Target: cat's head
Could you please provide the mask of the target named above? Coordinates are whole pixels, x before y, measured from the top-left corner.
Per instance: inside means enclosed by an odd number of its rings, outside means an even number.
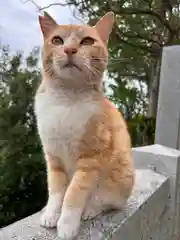
[[[50,15],[46,13],[42,16],[39,17],[40,26],[43,34],[44,39],[43,54],[42,53],[43,65],[44,71],[47,76],[53,79],[53,75],[56,79],[60,79],[64,81],[64,83],[75,85],[84,84],[100,84],[105,69],[106,69],[108,61],[108,53],[107,46],[109,38],[110,33],[111,33],[114,21],[114,14],[111,12],[109,12],[101,18],[94,26],[84,25],[58,25],[55,21]]]

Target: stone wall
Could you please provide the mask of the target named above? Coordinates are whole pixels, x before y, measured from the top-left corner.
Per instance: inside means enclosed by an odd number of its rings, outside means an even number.
[[[180,235],[176,238],[172,238],[177,231],[179,235],[179,231],[176,227],[179,223],[179,219],[174,219],[176,209],[178,208],[176,188],[177,186],[177,176],[176,172],[179,162],[180,152],[176,150],[159,145],[150,146],[133,149],[133,155],[135,166],[137,167],[136,174],[136,182],[133,194],[123,212],[112,212],[108,214],[97,217],[94,221],[83,221],[77,240],[81,240],[120,239],[132,240],[149,239],[167,240],[170,239],[178,240]],[[0,232],[0,239],[3,240],[59,240],[56,236],[56,230],[48,230],[40,227],[39,222],[40,213],[31,216],[4,228]]]

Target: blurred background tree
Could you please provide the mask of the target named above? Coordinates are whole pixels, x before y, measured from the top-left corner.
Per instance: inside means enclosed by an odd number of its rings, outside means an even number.
[[[20,52],[12,56],[7,47],[1,45],[0,48],[0,227],[4,226],[33,213],[41,209],[41,208],[45,203],[46,194],[45,163],[42,156],[40,142],[37,134],[33,109],[33,100],[36,88],[40,80],[40,73],[37,67],[37,62],[38,50],[34,49],[30,55],[25,60]]]

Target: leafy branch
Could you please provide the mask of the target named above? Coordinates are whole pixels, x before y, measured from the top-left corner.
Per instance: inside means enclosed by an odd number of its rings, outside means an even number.
[[[163,25],[167,27],[170,32],[174,32],[174,30],[168,21],[168,20],[165,19],[161,17],[161,15],[157,12],[154,11],[150,9],[146,9],[142,10],[144,9],[130,8],[122,8],[117,10],[116,8],[112,8],[111,10],[115,13],[119,15],[134,15],[132,14],[141,15],[147,15],[145,14],[156,17]]]

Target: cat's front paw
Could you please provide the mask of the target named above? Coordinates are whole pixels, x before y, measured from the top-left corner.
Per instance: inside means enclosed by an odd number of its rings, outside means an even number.
[[[49,196],[48,202],[41,216],[40,222],[41,226],[49,228],[52,228],[57,226],[57,223],[60,217],[61,211],[62,200],[62,196],[59,192],[58,194],[53,194]]]
[[[57,226],[57,223],[60,217],[60,212],[51,211],[45,210],[44,213],[42,213],[40,221],[41,226],[49,228],[53,228]]]
[[[83,220],[89,220],[94,218],[102,212],[102,208],[99,206],[88,205],[85,209],[83,214],[82,217]]]
[[[74,239],[74,238],[77,234],[79,229],[80,223],[80,216],[76,217],[76,214],[73,215],[73,211],[71,215],[62,214],[57,224],[57,228],[58,236],[60,240],[70,240]]]

